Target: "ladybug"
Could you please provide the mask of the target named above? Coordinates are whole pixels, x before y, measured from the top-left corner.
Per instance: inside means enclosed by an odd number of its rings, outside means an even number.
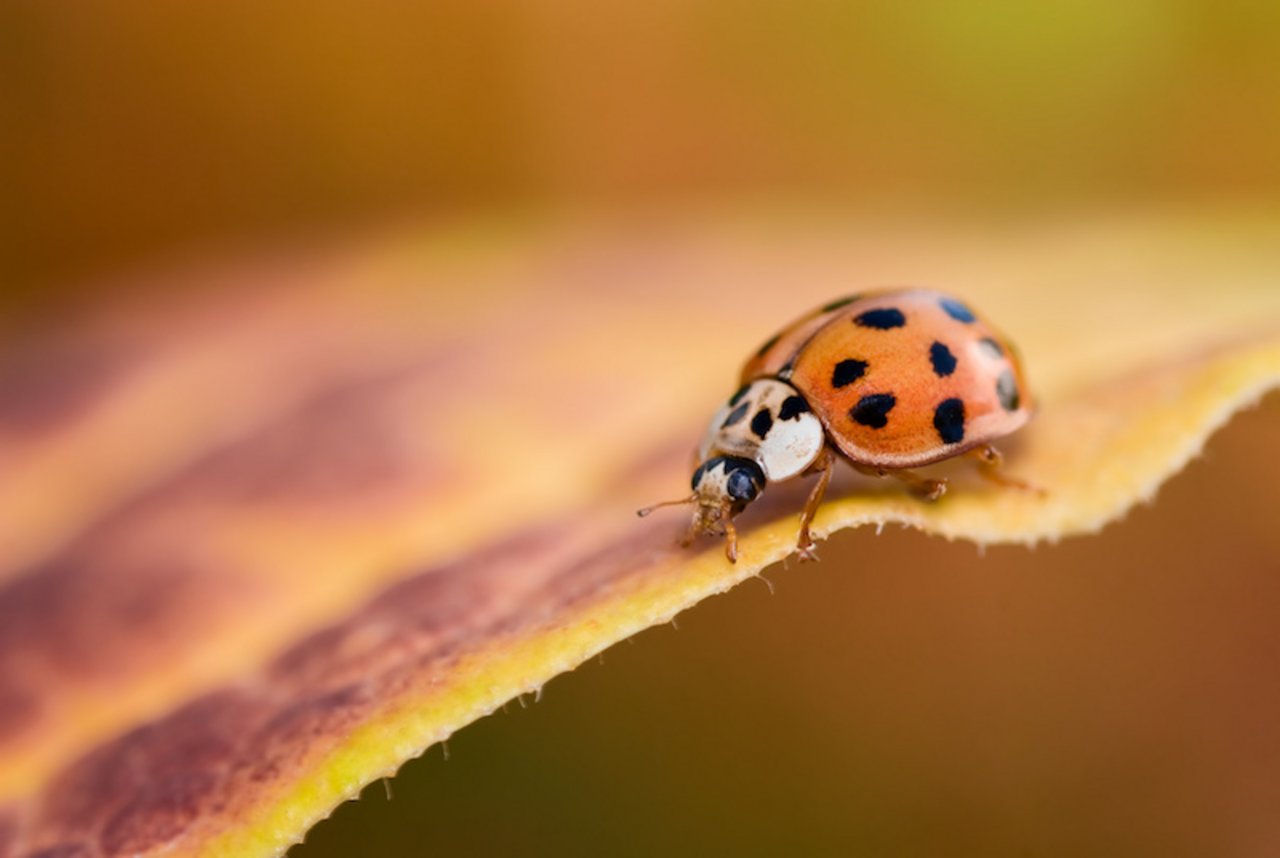
[[[725,533],[727,559],[736,563],[737,541],[733,519],[770,484],[814,473],[819,477],[802,512],[797,547],[801,559],[816,560],[809,527],[824,496],[837,456],[867,475],[895,477],[924,499],[935,500],[945,492],[947,480],[925,478],[908,469],[963,455],[975,457],[983,475],[997,483],[1026,489],[1030,485],[1000,473],[1001,454],[989,443],[1020,428],[1030,419],[1033,407],[1016,350],[966,304],[946,294],[922,288],[865,293],[833,301],[793,322],[763,344],[741,369],[740,387],[714,416],[698,449],[691,496],[639,510],[641,517],[664,505],[695,504],[697,508],[682,544],[688,545],[699,533]]]

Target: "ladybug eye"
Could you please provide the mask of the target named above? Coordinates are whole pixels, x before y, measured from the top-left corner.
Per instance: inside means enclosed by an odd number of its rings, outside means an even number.
[[[743,469],[734,471],[728,478],[726,486],[729,495],[733,500],[746,503],[754,500],[758,493],[758,488],[747,471]]]

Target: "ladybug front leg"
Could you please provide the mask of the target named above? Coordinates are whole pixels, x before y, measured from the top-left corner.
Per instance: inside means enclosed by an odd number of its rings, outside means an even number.
[[[797,545],[797,552],[801,561],[816,561],[818,558],[815,552],[816,548],[810,533],[810,526],[823,499],[832,475],[834,463],[834,456],[829,447],[824,447],[817,469],[820,477],[811,492],[802,513]]]
[[[999,451],[991,445],[983,445],[970,450],[966,455],[977,461],[979,474],[985,479],[997,485],[1045,495],[1045,490],[1031,483],[1009,475],[1002,470],[1003,464],[1003,457]]]
[[[736,527],[732,520],[732,512],[726,503],[722,516],[722,522],[725,530],[726,542],[725,550],[726,556],[730,563],[736,563],[738,557],[737,544],[737,534]]]
[[[699,518],[695,515],[684,533],[678,541],[678,544],[683,548],[687,548],[693,544],[697,537],[701,532],[701,526]]]

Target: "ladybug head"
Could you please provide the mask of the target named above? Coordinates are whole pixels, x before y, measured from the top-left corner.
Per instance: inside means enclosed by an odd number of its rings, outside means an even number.
[[[691,480],[692,495],[680,500],[663,503],[640,510],[639,515],[646,516],[655,508],[666,505],[695,504],[695,512],[683,542],[687,544],[699,534],[725,534],[727,538],[726,553],[731,561],[736,561],[736,532],[731,520],[761,493],[766,483],[765,473],[756,462],[742,457],[716,456],[702,462],[695,471]]]
[[[700,510],[721,509],[736,514],[757,497],[764,487],[766,479],[762,469],[752,460],[739,457],[715,456],[702,463],[696,470],[691,480],[691,486],[697,499]]]

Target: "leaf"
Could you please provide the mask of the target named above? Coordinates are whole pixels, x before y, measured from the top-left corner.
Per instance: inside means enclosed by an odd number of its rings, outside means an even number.
[[[0,855],[83,847],[86,854],[276,854],[341,801],[464,725],[618,641],[748,577],[789,554],[806,485],[780,486],[745,515],[741,562],[731,567],[711,539],[685,552],[671,543],[684,524],[677,512],[637,521],[635,507],[682,491],[699,425],[729,391],[739,361],[781,322],[838,294],[887,283],[927,283],[965,295],[1020,343],[1042,410],[1006,447],[1010,470],[1047,488],[1043,497],[984,486],[953,465],[954,490],[934,506],[844,474],[816,522],[819,535],[864,523],[898,522],[980,542],[1032,542],[1094,531],[1154,494],[1232,414],[1280,383],[1280,245],[1273,222],[1227,217],[958,228],[839,221],[668,223],[661,229],[469,229],[396,239],[352,253],[220,275],[227,288],[95,310],[7,345],[0,363],[0,582]]]

